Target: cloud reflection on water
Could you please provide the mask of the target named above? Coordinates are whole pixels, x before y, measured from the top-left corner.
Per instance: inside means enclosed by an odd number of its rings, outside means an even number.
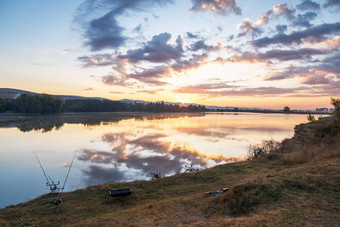
[[[106,177],[107,181],[115,181],[128,180],[123,171],[133,170],[141,175],[134,178],[139,179],[147,177],[150,172],[155,172],[160,173],[164,176],[183,172],[186,164],[191,164],[200,168],[207,168],[209,163],[215,164],[233,162],[239,160],[238,158],[228,158],[221,155],[216,156],[203,154],[186,144],[178,144],[173,142],[165,141],[167,135],[163,133],[154,133],[140,136],[130,133],[108,133],[102,136],[102,140],[112,146],[112,151],[104,151],[85,149],[81,150],[81,155],[79,155],[78,160],[100,164],[112,164],[115,168],[106,168],[100,167],[103,174],[100,178]],[[96,173],[100,174],[99,169],[94,169],[92,165],[90,171],[82,171],[86,176],[87,182],[96,182]],[[112,170],[112,175],[105,173]],[[132,136],[136,138],[129,139]]]

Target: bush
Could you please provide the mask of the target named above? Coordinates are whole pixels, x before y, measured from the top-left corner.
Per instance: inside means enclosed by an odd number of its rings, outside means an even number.
[[[268,154],[274,151],[276,151],[281,148],[281,143],[278,142],[273,140],[264,140],[259,144],[253,145],[249,145],[248,148],[248,160],[254,160],[258,159],[261,155],[266,154]]]
[[[331,98],[331,103],[334,107],[334,109],[333,116],[334,116],[339,119],[340,119],[340,99]]]
[[[315,122],[316,120],[314,115],[308,114],[307,119],[308,122]]]

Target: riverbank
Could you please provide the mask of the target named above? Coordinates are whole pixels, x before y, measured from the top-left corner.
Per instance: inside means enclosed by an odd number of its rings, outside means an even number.
[[[339,209],[340,205],[340,123],[331,117],[310,123],[298,125],[295,129],[294,138],[283,141],[281,148],[262,155],[255,160],[217,166],[213,168],[200,171],[199,175],[192,173],[184,173],[165,178],[152,181],[137,181],[126,183],[109,183],[67,193],[63,193],[62,213],[54,214],[54,207],[45,205],[50,200],[50,195],[43,195],[33,200],[0,210],[0,225],[11,226],[18,224],[17,217],[27,226],[52,226],[56,225],[73,226],[150,226],[158,225],[169,226],[183,225],[204,226],[211,225],[222,226],[226,225],[241,226],[269,226],[286,225],[333,226],[340,225]],[[104,201],[108,189],[123,188],[130,187],[136,194],[136,199],[132,196],[111,199],[108,205]],[[206,196],[207,191],[216,191],[223,188],[230,189],[218,196]]]

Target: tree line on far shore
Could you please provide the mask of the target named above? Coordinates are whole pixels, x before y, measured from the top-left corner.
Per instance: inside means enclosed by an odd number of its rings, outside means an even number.
[[[46,94],[39,95],[21,94],[17,99],[12,99],[0,98],[0,112],[28,113],[49,114],[64,112],[119,112],[130,111],[153,112],[202,112],[206,111],[206,107],[201,105],[191,105],[185,106],[169,104],[165,104],[164,102],[135,103],[129,104],[118,101],[94,99],[75,99],[63,100],[59,97]]]

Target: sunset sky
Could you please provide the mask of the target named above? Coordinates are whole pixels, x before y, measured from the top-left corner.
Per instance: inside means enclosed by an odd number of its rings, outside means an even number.
[[[36,0],[0,0],[0,87],[22,89],[40,93],[76,95],[108,98],[113,100],[132,99],[151,101],[189,102],[208,105],[251,107],[281,109],[285,106],[289,106],[293,109],[313,109],[317,107],[330,107],[330,97],[340,97],[340,0],[297,0],[293,1],[235,0],[63,0],[56,1]]]

